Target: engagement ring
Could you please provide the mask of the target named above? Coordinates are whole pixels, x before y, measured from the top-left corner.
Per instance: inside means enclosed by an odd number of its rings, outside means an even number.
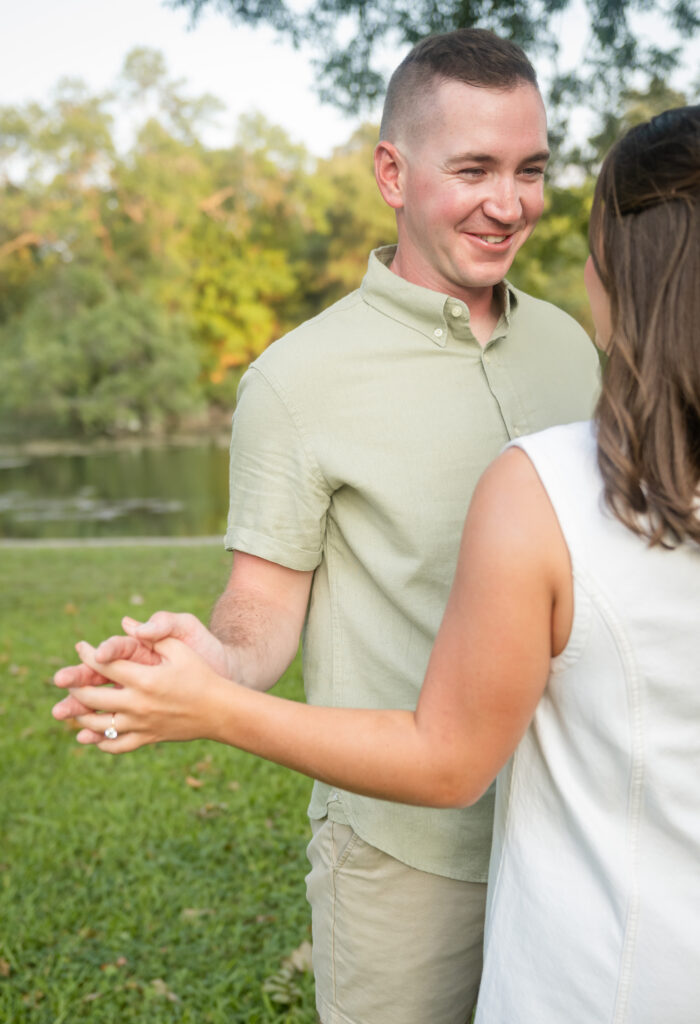
[[[114,739],[118,738],[118,733],[115,726],[115,716],[113,713],[111,716],[111,724],[104,732],[104,736],[109,739]]]

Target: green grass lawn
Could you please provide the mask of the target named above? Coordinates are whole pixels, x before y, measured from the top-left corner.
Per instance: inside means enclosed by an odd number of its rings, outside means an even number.
[[[0,555],[0,1016],[3,1024],[76,1022],[227,1022],[314,1022],[312,978],[308,964],[309,920],[305,897],[308,779],[214,743],[164,744],[116,759],[76,744],[73,728],[50,717],[50,708],[60,694],[50,682],[57,667],[74,661],[73,643],[82,637],[94,643],[117,631],[122,613],[145,618],[160,607],[191,611],[205,619],[228,574],[231,558],[216,547],[3,549]],[[287,697],[303,696],[298,660],[276,690]]]

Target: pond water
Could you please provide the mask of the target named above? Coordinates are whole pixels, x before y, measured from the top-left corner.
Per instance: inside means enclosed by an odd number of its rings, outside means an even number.
[[[190,537],[224,535],[228,502],[228,452],[226,444],[221,440],[186,444],[94,450],[88,453],[33,456],[0,456],[0,537],[23,539],[69,538],[98,538],[144,536]]]

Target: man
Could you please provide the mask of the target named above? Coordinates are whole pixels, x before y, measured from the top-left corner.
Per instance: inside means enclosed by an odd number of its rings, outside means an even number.
[[[584,332],[561,311],[511,288],[503,279],[543,210],[543,178],[548,156],[545,112],[533,69],[520,49],[482,30],[462,30],[423,40],[406,58],[391,79],[374,164],[382,198],[396,211],[398,245],[373,252],[362,287],[270,347],[252,366],[242,381],[233,425],[230,512],[226,544],[235,553],[230,580],[213,613],[210,634],[193,617],[159,613],[143,626],[127,621],[127,632],[145,641],[173,633],[188,641],[220,671],[255,688],[271,687],[293,658],[303,630],[306,692],[310,703],[374,707],[414,706],[451,583],[465,511],[478,476],[511,437],[589,416],[597,388],[597,358]],[[312,913],[318,1012],[324,1024],[466,1024],[478,993],[493,793],[465,811],[426,810],[350,795],[316,783],[311,799],[308,892]],[[101,651],[105,660],[115,656],[117,639]],[[63,714],[76,713],[68,697]]]

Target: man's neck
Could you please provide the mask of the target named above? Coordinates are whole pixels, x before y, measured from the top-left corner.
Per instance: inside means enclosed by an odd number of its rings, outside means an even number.
[[[388,268],[398,276],[414,284],[447,294],[462,301],[467,305],[470,315],[470,329],[481,347],[485,347],[491,337],[503,310],[503,289],[501,285],[470,289],[461,289],[433,286],[419,275],[414,274],[401,258],[398,249]]]
[[[470,327],[473,334],[482,348],[488,343],[499,320],[502,310],[502,289],[498,287],[493,287],[488,302],[478,303],[467,302],[470,312]]]

